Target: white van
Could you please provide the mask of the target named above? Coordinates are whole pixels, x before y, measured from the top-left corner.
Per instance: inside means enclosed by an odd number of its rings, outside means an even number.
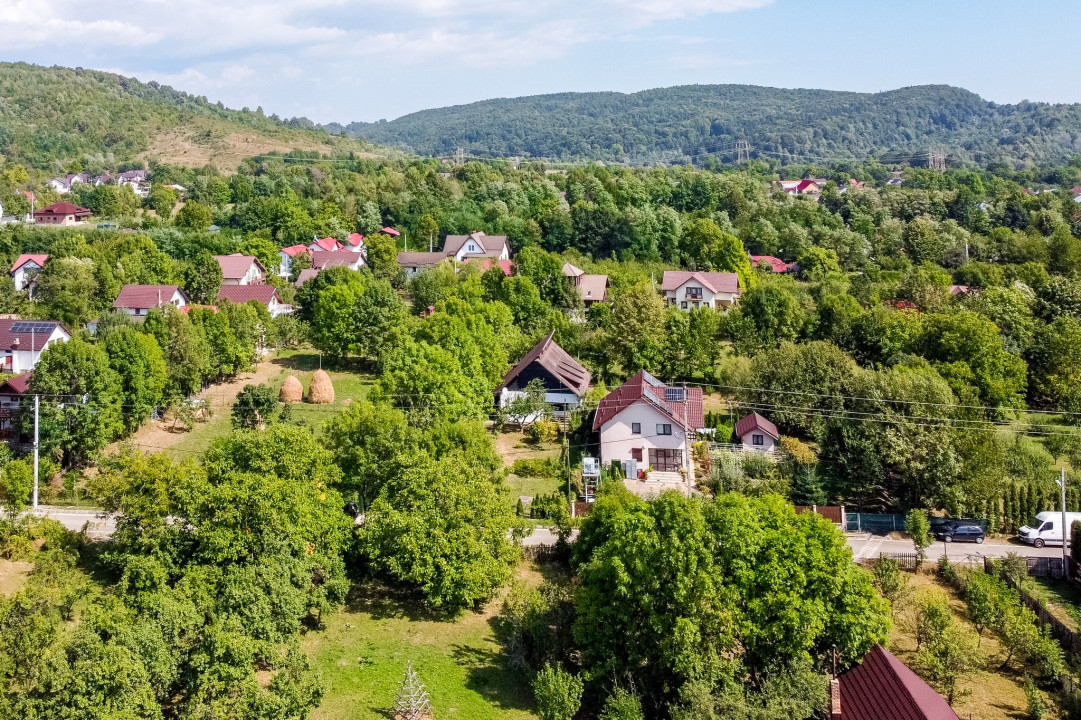
[[[1038,514],[1029,524],[1019,529],[1019,539],[1037,548],[1041,548],[1047,545],[1059,545],[1063,544],[1062,519],[1062,511],[1046,511]],[[1066,515],[1067,529],[1067,537],[1074,522],[1081,522],[1081,513],[1069,511]]]

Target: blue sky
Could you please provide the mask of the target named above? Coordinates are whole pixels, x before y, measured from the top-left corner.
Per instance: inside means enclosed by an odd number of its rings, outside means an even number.
[[[994,0],[818,0],[250,0],[0,0],[0,59],[98,68],[161,82],[237,107],[248,106],[284,116],[305,115],[319,122],[388,119],[417,110],[497,97],[568,91],[613,90],[628,92],[654,87],[694,83],[747,83],[773,86],[878,91],[916,84],[941,83],[965,87],[992,101],[1081,102],[1081,45],[1075,35],[1081,24],[1081,1],[1039,0],[1027,4]]]

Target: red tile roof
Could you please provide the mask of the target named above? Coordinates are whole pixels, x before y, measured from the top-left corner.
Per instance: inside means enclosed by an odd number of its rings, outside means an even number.
[[[13,273],[26,263],[31,261],[37,264],[38,266],[43,267],[49,256],[48,254],[20,254],[9,272]]]
[[[281,300],[274,285],[223,285],[216,296],[218,301],[227,300],[236,304],[243,304],[254,299],[267,307],[275,296],[280,304]]]
[[[562,274],[568,277],[575,278],[584,274],[584,271],[570,263],[565,263],[562,267]]]
[[[695,280],[714,293],[722,292],[727,293],[739,293],[739,279],[737,273],[709,272],[698,271],[694,272],[686,271],[665,271],[662,278],[662,291],[674,291],[692,279]]]
[[[357,233],[350,233],[345,243],[353,247],[359,246],[363,244],[364,235]]]
[[[138,285],[130,284],[124,286],[112,306],[113,308],[130,309],[146,309],[158,307],[169,303],[174,294],[179,290],[183,298],[183,304],[187,306],[188,300],[185,293],[176,285]]]
[[[16,347],[20,350],[35,352],[43,349],[47,341],[57,327],[62,328],[70,339],[71,334],[70,330],[60,322],[51,321],[2,320],[0,324],[0,350],[10,350]],[[35,332],[25,331],[15,332],[11,329],[19,323],[33,323],[35,327]]]
[[[33,215],[70,215],[88,217],[92,212],[88,209],[65,202],[58,202],[35,211]]]
[[[0,395],[7,394],[16,394],[21,395],[25,393],[28,388],[32,373],[28,372],[9,378],[0,384]]]
[[[618,388],[610,393],[599,403],[594,419],[593,429],[598,430],[624,410],[639,402],[645,402],[669,417],[682,428],[686,409],[688,428],[692,430],[702,428],[704,424],[703,415],[702,392],[701,388],[686,388],[686,402],[678,400],[669,400],[666,392],[669,388],[645,371],[640,371]],[[683,388],[670,388],[677,392]]]
[[[752,431],[757,430],[770,436],[776,440],[780,438],[779,432],[774,424],[756,412],[754,412],[749,415],[745,416],[738,421],[735,426],[735,436],[741,438]]]
[[[401,233],[395,229],[389,226],[382,228],[381,233],[396,237],[400,235]]]
[[[244,278],[250,269],[253,263],[257,265],[259,272],[265,274],[265,269],[260,261],[253,256],[247,256],[240,253],[235,253],[228,255],[220,255],[214,256],[221,266],[223,278],[237,280]]]
[[[294,245],[282,249],[279,251],[289,256],[287,257],[293,258],[302,252],[308,252],[308,246],[304,245]]]
[[[492,267],[493,263],[497,263],[507,277],[512,276],[514,264],[512,260],[498,260],[488,257],[468,257],[463,260],[463,264],[467,264],[471,261],[477,261],[481,264],[484,271],[488,270]]]
[[[504,377],[502,383],[494,390],[497,394],[535,361],[539,364],[567,388],[580,398],[586,393],[592,376],[589,371],[560,347],[554,340],[554,331],[552,331],[528,352]]]
[[[319,273],[319,269],[307,268],[301,271],[298,275],[294,285],[299,287],[309,280],[313,279]]]
[[[840,676],[841,704],[841,720],[959,720],[957,716],[948,703],[901,661],[879,645],[875,645],[864,657],[860,664]]]
[[[328,237],[313,241],[308,247],[311,248],[314,246],[324,251],[334,251],[338,250],[343,246],[334,238]]]
[[[577,288],[584,302],[602,302],[607,300],[607,290],[609,283],[607,275],[599,274],[584,274],[578,277]]]
[[[781,259],[771,256],[751,255],[752,266],[758,267],[761,262],[771,266],[773,273],[784,273],[788,271],[788,265]]]

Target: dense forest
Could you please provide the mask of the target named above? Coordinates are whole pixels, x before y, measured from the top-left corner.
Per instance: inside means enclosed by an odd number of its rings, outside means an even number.
[[[210,145],[227,134],[238,133],[248,137],[275,140],[288,146],[324,146],[358,150],[362,145],[330,138],[304,118],[283,121],[275,116],[266,117],[261,108],[236,110],[154,82],[147,83],[111,73],[80,68],[44,67],[20,63],[0,63],[0,156],[36,167],[56,169],[78,160],[89,167],[132,162],[149,149],[156,137],[177,132],[196,144]]]
[[[947,86],[918,86],[874,94],[734,85],[695,85],[648,90],[631,94],[611,92],[569,93],[498,99],[413,113],[391,121],[327,126],[333,132],[339,131],[426,155],[453,154],[458,147],[481,157],[516,156],[561,159],[589,159],[636,164],[679,162],[707,163],[711,157],[727,162],[736,159],[735,142],[746,139],[752,145],[751,157],[784,162],[861,159],[867,156],[903,158],[927,154],[929,146],[945,148],[952,163],[1021,167],[1035,163],[1063,162],[1081,149],[1081,106],[1032,103],[999,106],[965,90]]]

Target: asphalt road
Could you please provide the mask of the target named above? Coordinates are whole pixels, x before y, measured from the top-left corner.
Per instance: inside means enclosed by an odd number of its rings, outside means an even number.
[[[115,530],[115,516],[106,515],[102,510],[78,508],[47,506],[42,505],[30,513],[39,517],[48,517],[61,523],[66,529],[77,532],[86,527],[88,537],[95,540],[108,538]]]
[[[1003,557],[1010,553],[1014,553],[1029,557],[1062,557],[1062,546],[1048,546],[1038,549],[1016,540],[1006,540],[995,538],[990,538],[981,544],[956,542],[948,544],[938,541],[927,549],[928,560],[937,561],[944,553],[951,559],[994,557]],[[858,535],[848,535],[848,543],[856,560],[877,558],[880,553],[914,553],[914,547],[910,540],[893,540],[880,536]]]

